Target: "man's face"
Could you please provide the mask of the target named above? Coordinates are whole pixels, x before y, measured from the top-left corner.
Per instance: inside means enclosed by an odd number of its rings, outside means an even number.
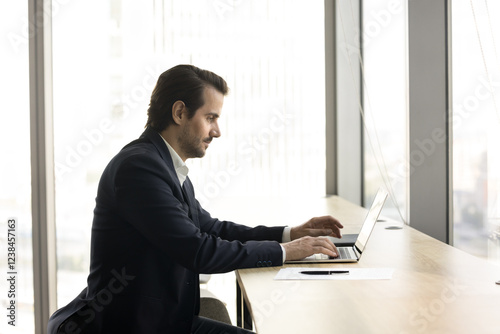
[[[203,157],[209,145],[213,138],[217,138],[221,135],[218,124],[218,119],[221,113],[224,96],[213,87],[206,87],[204,90],[204,105],[197,110],[192,118],[187,120],[182,126],[178,141],[181,152],[181,158],[184,160],[190,158]]]

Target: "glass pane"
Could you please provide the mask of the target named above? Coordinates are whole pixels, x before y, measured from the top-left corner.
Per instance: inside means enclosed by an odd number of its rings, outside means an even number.
[[[500,263],[500,152],[497,147],[500,142],[500,63],[499,59],[500,45],[500,23],[497,19],[500,14],[500,3],[496,1],[456,1],[452,2],[452,62],[453,116],[452,120],[453,134],[453,197],[454,245],[472,254]]]
[[[0,53],[1,57],[0,66],[0,88],[2,104],[2,111],[0,115],[0,152],[2,152],[2,162],[0,166],[0,241],[1,248],[0,265],[1,278],[0,282],[0,304],[2,311],[0,326],[0,333],[34,333],[32,238],[31,196],[30,136],[28,34],[28,1],[16,1],[7,3],[3,2],[0,11]],[[15,249],[15,259],[7,253]],[[16,220],[7,224],[10,217]],[[15,319],[10,317],[15,314]],[[11,304],[15,305],[13,310]]]
[[[364,204],[369,206],[379,187],[384,186],[388,191],[391,197],[386,202],[382,215],[401,221],[407,221],[407,179],[408,175],[407,142],[407,117],[406,34],[406,2],[402,0],[371,0],[363,2],[363,64],[362,68],[363,78],[364,142]]]
[[[190,162],[190,177],[196,186],[197,196],[204,206],[217,216],[215,207],[224,208],[224,219],[232,219],[230,199],[252,196],[323,196],[325,192],[324,121],[324,1],[318,1],[169,1],[93,1],[73,2],[61,7],[53,23],[54,69],[54,108],[57,211],[58,265],[58,302],[62,307],[86,285],[89,263],[89,250],[92,215],[98,180],[106,164],[125,144],[139,136],[143,130],[150,95],[158,77],[164,70],[180,63],[189,63],[218,73],[227,80],[231,91],[225,102],[220,123],[223,137],[213,142],[207,156]]]

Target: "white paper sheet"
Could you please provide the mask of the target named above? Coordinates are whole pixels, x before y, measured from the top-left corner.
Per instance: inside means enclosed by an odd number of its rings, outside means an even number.
[[[393,268],[338,268],[340,267],[330,268],[295,267],[281,268],[273,280],[357,280],[392,279],[392,277],[394,270]],[[302,274],[301,271],[348,271],[348,274],[338,273],[340,274],[320,275],[312,275]]]

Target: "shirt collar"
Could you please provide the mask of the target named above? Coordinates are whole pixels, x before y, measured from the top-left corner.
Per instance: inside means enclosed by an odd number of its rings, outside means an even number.
[[[166,145],[172,158],[173,164],[178,178],[181,186],[182,186],[187,177],[187,175],[189,171],[189,169],[185,163],[167,141],[160,135],[161,139],[162,138]]]

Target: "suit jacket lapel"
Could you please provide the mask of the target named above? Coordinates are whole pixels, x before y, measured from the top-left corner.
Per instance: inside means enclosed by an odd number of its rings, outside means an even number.
[[[197,217],[197,213],[195,209],[194,189],[188,177],[186,179],[184,183],[185,191],[181,188],[169,150],[158,132],[148,127],[143,133],[140,138],[146,138],[150,140],[156,148],[162,158],[166,163],[168,167],[167,171],[172,179],[178,182],[174,182],[175,188],[174,195],[185,205],[183,205],[192,221],[199,227],[199,223]]]
[[[190,213],[190,217],[195,224],[196,226],[200,227],[198,216],[197,205],[196,200],[194,194],[194,188],[188,176],[184,182],[183,187],[187,196],[187,200],[189,207]]]

